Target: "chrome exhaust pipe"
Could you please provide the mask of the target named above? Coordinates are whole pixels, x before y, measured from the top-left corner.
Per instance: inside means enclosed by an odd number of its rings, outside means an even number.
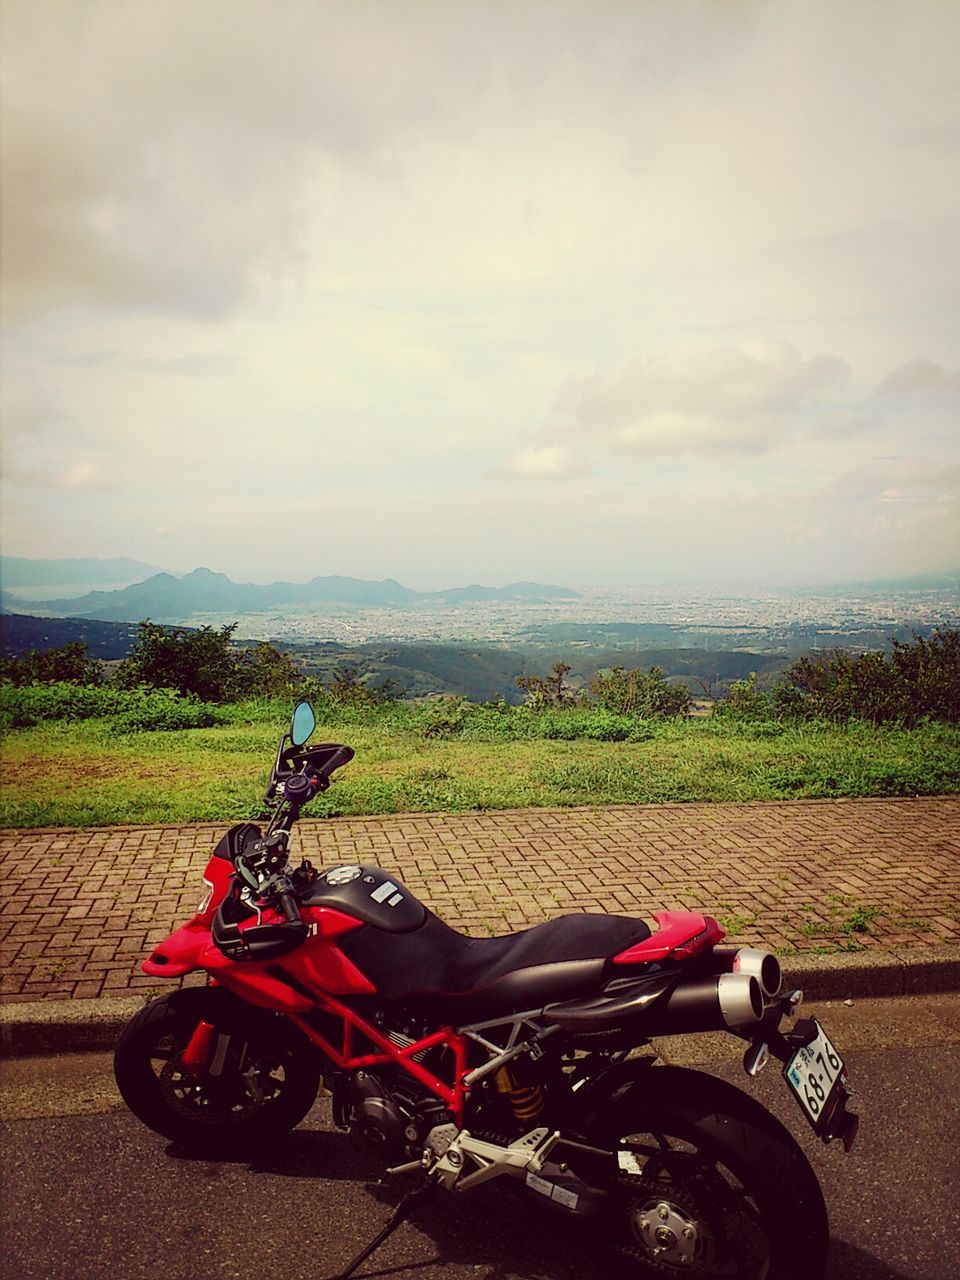
[[[737,1028],[754,1024],[762,1019],[765,1009],[762,988],[757,978],[753,975],[741,973],[721,974],[717,983],[717,996],[724,1022],[728,1028]]]
[[[689,982],[682,981],[666,996],[662,997],[640,1017],[635,1025],[645,1035],[663,1035],[733,1029],[754,1025],[762,1020],[765,1009],[763,993],[756,976],[729,972]]]
[[[779,959],[770,951],[764,948],[723,946],[713,948],[712,956],[720,962],[724,971],[735,974],[743,974],[756,978],[765,999],[769,1002],[779,995],[783,984],[783,974]]]

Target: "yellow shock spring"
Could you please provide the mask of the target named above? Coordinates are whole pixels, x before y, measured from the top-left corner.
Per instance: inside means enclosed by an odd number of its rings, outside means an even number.
[[[495,1078],[498,1091],[508,1096],[513,1113],[518,1120],[527,1121],[535,1119],[542,1114],[544,1107],[542,1091],[538,1085],[523,1085],[515,1079],[507,1067],[502,1067]]]

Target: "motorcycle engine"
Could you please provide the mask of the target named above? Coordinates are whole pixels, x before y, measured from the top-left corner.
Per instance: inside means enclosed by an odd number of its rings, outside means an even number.
[[[345,1108],[335,1106],[335,1122],[349,1128],[355,1143],[363,1150],[388,1164],[400,1162],[410,1156],[416,1158],[422,1150],[428,1133],[437,1125],[448,1123],[452,1118],[449,1111],[437,1097],[403,1069],[388,1065],[378,1069],[377,1074],[360,1070],[349,1078]],[[387,1033],[397,1048],[407,1048],[415,1042],[406,1032],[390,1029]],[[427,1055],[418,1054],[415,1060],[422,1063]]]
[[[407,1144],[405,1118],[396,1102],[384,1089],[379,1079],[370,1073],[359,1071],[350,1080],[350,1130],[352,1138],[361,1149],[388,1163],[403,1157]]]

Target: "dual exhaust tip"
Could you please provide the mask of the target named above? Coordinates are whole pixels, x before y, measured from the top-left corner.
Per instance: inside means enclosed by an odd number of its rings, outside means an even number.
[[[717,983],[718,1002],[726,1025],[730,1027],[741,1027],[760,1021],[768,1003],[777,997],[783,985],[782,969],[778,958],[766,949],[751,947],[719,947],[714,949],[714,957],[730,968],[719,976]]]
[[[683,981],[651,1008],[644,1022],[645,1033],[652,1035],[744,1028],[760,1022],[767,1006],[780,992],[783,980],[780,962],[773,953],[761,948],[714,947],[712,957],[719,971],[694,981]]]
[[[729,964],[732,974],[744,974],[750,977],[755,977],[766,1000],[772,1000],[780,993],[783,982],[783,975],[779,960],[773,953],[763,948],[749,947],[734,948],[721,946],[714,948],[713,955],[725,965]]]

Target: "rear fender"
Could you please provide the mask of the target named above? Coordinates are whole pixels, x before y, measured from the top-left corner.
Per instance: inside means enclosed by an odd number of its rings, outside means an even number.
[[[590,1127],[598,1116],[616,1102],[623,1099],[629,1091],[643,1087],[649,1079],[651,1070],[658,1061],[652,1052],[614,1064],[588,1079],[575,1093],[576,1105],[575,1124]]]
[[[706,1133],[722,1132],[732,1118],[746,1121],[760,1132],[793,1148],[797,1145],[777,1119],[754,1098],[732,1084],[699,1070],[660,1064],[651,1056],[617,1064],[577,1091],[579,1108],[575,1123],[582,1132],[589,1133],[594,1141],[603,1134],[613,1137],[624,1120],[636,1112],[648,1113],[661,1109],[673,1115],[684,1114],[689,1121],[704,1124]]]

